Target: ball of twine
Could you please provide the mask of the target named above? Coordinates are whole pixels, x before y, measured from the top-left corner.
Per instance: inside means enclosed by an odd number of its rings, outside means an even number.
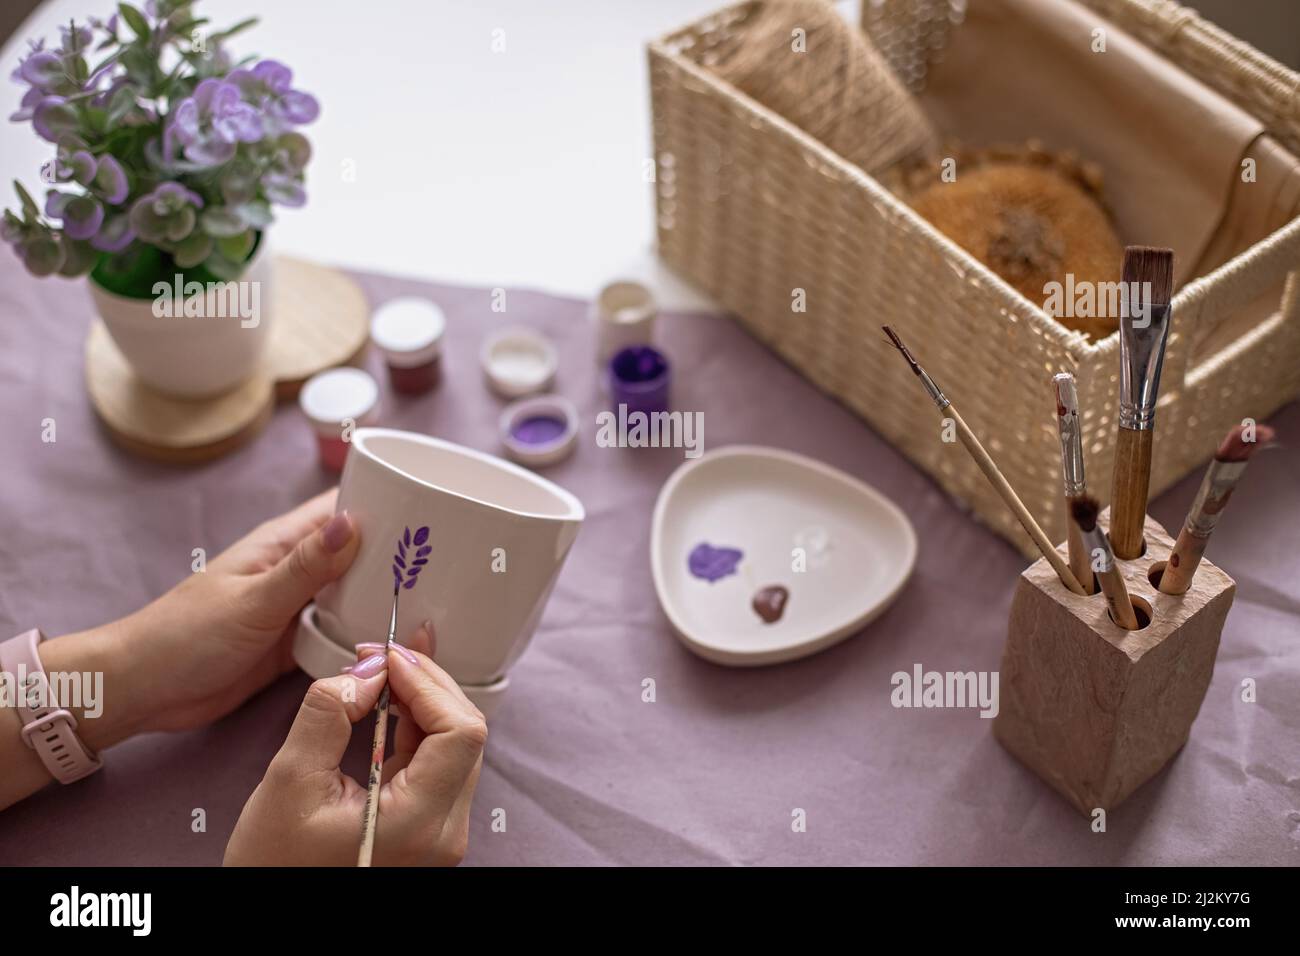
[[[733,26],[731,34],[710,49],[707,65],[722,78],[869,173],[878,173],[902,159],[931,154],[937,147],[938,137],[922,110],[863,33],[842,18],[828,0],[757,0]]]

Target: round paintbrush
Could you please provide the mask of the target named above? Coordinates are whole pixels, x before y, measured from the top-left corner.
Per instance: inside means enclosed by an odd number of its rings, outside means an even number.
[[[367,794],[363,812],[362,835],[357,864],[360,868],[371,866],[377,823],[378,804],[382,779],[383,764],[387,741],[387,732],[390,702],[390,687],[385,683],[376,706],[376,718],[372,741],[371,757],[368,774]],[[399,590],[399,586],[395,586],[390,616],[390,623],[384,653],[390,648],[394,639]]]
[[[891,327],[883,326],[884,331],[918,377],[940,411],[953,419],[961,441],[986,477],[1016,517],[1067,588],[1077,594],[1086,594],[1082,586],[1008,482],[955,407],[916,360]]]
[[[1074,376],[1067,371],[1054,375],[1053,384],[1061,446],[1067,528],[1067,551],[1069,567],[1087,594],[1093,593],[1094,578],[1087,550],[1084,546],[1078,525],[1072,518],[1072,505],[1087,494],[1077,395]]]
[[[390,705],[390,687],[385,683],[375,709],[376,718],[368,777],[367,794],[363,812],[362,833],[357,865],[364,868],[371,865],[377,829],[377,820]],[[417,582],[419,574],[428,563],[432,548],[428,543],[430,527],[420,527],[413,533],[408,525],[398,540],[392,563],[393,593],[385,655],[394,643],[399,596],[401,591],[412,589]]]
[[[1226,436],[1207,471],[1160,579],[1159,591],[1172,595],[1180,595],[1188,590],[1217,521],[1244,471],[1249,458],[1258,447],[1269,443],[1274,437],[1273,429],[1265,425],[1254,425],[1253,431],[1239,424]]]
[[[1140,625],[1121,572],[1116,565],[1109,541],[1097,523],[1099,505],[1095,498],[1085,496],[1072,504],[1072,518],[1079,528],[1085,546],[1093,556],[1093,569],[1101,586],[1111,617],[1115,624],[1126,630],[1136,630]]]

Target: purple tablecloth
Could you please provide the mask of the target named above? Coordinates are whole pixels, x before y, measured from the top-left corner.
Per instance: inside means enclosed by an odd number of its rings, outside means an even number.
[[[998,746],[977,711],[892,708],[890,675],[899,670],[997,670],[1021,556],[974,521],[855,417],[817,391],[723,316],[664,315],[661,340],[677,362],[676,406],[704,412],[706,447],[739,442],[769,444],[814,456],[873,484],[907,510],[922,541],[916,572],[895,605],[864,632],[809,660],[756,670],[729,670],[694,657],[674,638],[657,604],[648,567],[650,516],[658,488],[683,459],[681,450],[597,448],[595,414],[600,409],[583,302],[511,290],[506,314],[492,312],[490,291],[358,275],[372,304],[410,292],[433,296],[448,314],[444,386],[430,398],[387,400],[385,422],[494,452],[499,402],[484,390],[475,354],[485,332],[509,322],[545,330],[563,349],[558,389],[579,403],[585,424],[578,453],[546,474],[582,498],[588,517],[530,648],[512,672],[512,689],[494,722],[474,809],[468,862],[476,864],[1174,864],[1300,864],[1300,450],[1300,406],[1290,406],[1272,419],[1291,447],[1259,457],[1211,546],[1210,557],[1234,575],[1238,588],[1206,699],[1183,753],[1116,811],[1102,834]],[[116,449],[97,425],[83,388],[83,341],[92,312],[81,284],[28,279],[7,251],[0,255],[0,398],[9,446],[0,465],[0,634],[39,624],[52,635],[124,615],[187,575],[192,547],[220,550],[256,523],[328,486],[297,408],[283,406],[260,439],[227,458],[193,470],[152,465]],[[309,680],[289,675],[215,726],[189,733],[138,737],[108,752],[106,770],[74,787],[52,787],[0,814],[0,862],[8,864],[218,864],[236,816],[286,732]],[[1156,519],[1176,527],[1195,490],[1195,475],[1153,503]],[[369,729],[356,733],[349,769],[362,777]],[[57,421],[57,443],[41,443],[42,419]],[[1241,682],[1256,679],[1258,702],[1241,701]],[[194,808],[207,811],[207,832],[190,830]],[[642,680],[656,680],[657,701],[642,702]],[[806,833],[791,828],[795,808],[806,811]],[[505,810],[505,833],[491,828],[496,808]]]

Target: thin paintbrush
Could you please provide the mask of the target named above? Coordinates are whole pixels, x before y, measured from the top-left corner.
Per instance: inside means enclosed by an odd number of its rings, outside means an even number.
[[[387,736],[390,696],[390,689],[387,681],[381,691],[376,708],[376,721],[374,730],[366,800],[363,813],[362,834],[357,866],[369,867],[371,863],[376,832],[378,806]],[[388,633],[384,652],[386,656],[395,636],[397,611],[400,588],[395,584]]]
[[[1067,550],[1069,567],[1087,594],[1094,594],[1094,578],[1087,550],[1084,546],[1078,526],[1072,517],[1073,504],[1087,494],[1076,385],[1072,373],[1062,372],[1054,376],[1053,383],[1061,446],[1067,531]]]
[[[1018,519],[1068,589],[1077,594],[1085,594],[1081,585],[1017,495],[956,409],[916,360],[891,327],[883,326],[885,332],[919,378],[939,410],[953,419],[962,442],[984,474]]]
[[[1224,439],[1205,475],[1193,504],[1159,580],[1159,591],[1172,595],[1180,595],[1188,590],[1212,533],[1222,512],[1245,469],[1250,456],[1259,445],[1269,443],[1274,437],[1273,429],[1264,425],[1255,425],[1253,434],[1248,441],[1246,427],[1238,424]]]
[[[1174,258],[1171,249],[1132,246],[1125,249],[1122,276],[1125,306],[1120,324],[1121,372],[1118,428],[1111,501],[1110,538],[1116,557],[1130,560],[1141,555],[1150,477],[1152,444],[1161,371],[1170,324]]]
[[[378,809],[387,736],[390,696],[390,685],[386,682],[381,691],[376,707],[376,722],[374,731],[366,800],[363,813],[361,843],[358,858],[358,867],[370,867],[376,836]],[[433,548],[428,542],[430,531],[428,526],[421,526],[413,533],[408,525],[397,540],[392,567],[394,589],[387,637],[384,652],[386,657],[394,642],[400,591],[412,589],[416,584],[420,573],[429,562]]]
[[[1105,597],[1112,619],[1116,625],[1126,630],[1136,630],[1140,625],[1121,572],[1116,565],[1109,541],[1096,522],[1099,510],[1098,501],[1086,495],[1072,505],[1072,518],[1079,527],[1085,546],[1093,556],[1093,568]]]

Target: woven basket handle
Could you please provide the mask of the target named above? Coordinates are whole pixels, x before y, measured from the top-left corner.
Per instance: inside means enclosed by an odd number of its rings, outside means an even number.
[[[1173,304],[1174,319],[1165,363],[1170,387],[1182,388],[1193,368],[1192,357],[1200,344],[1237,310],[1247,306],[1271,288],[1286,280],[1279,307],[1288,320],[1300,322],[1300,216],[1280,230],[1210,273],[1187,284],[1175,296]],[[1199,356],[1198,365],[1213,360],[1215,355]]]

